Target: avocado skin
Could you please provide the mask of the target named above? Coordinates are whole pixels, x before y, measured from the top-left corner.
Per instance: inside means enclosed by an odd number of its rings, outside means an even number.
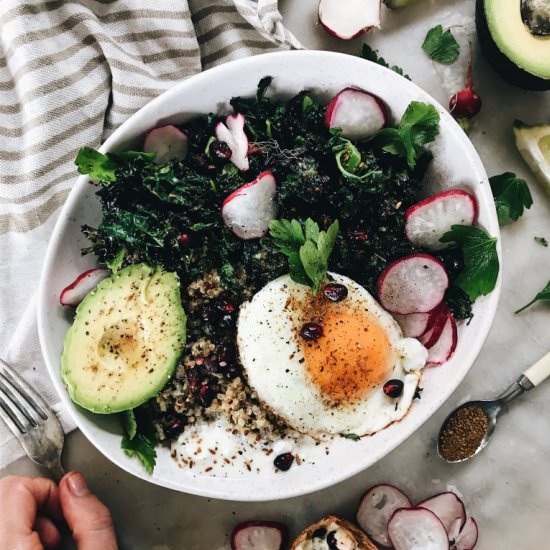
[[[511,84],[525,90],[542,91],[550,89],[550,80],[540,78],[520,68],[511,61],[500,51],[489,30],[485,12],[485,0],[477,0],[476,5],[476,27],[481,50],[489,63],[498,74],[502,78]]]

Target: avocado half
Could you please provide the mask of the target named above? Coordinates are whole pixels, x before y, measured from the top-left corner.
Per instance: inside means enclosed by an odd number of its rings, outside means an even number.
[[[550,35],[544,33],[550,23],[546,6],[533,17],[533,12],[545,3],[538,0],[476,0],[476,20],[477,32],[482,52],[499,75],[511,84],[527,90],[550,90]]]

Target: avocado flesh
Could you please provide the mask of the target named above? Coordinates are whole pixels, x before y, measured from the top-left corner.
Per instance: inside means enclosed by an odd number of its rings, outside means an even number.
[[[142,263],[124,268],[98,284],[96,288],[87,295],[77,308],[75,318],[65,337],[62,359],[62,378],[73,401],[83,407],[96,413],[107,414],[119,412],[137,407],[156,395],[172,376],[181,355],[185,342],[186,317],[181,303],[179,279],[175,273],[169,273]]]
[[[521,155],[545,190],[550,193],[550,124],[545,124],[529,126],[517,119],[514,123],[514,132],[517,148]]]
[[[500,76],[512,84],[525,89],[534,90],[543,90],[550,89],[550,36],[538,36],[532,33],[527,25],[523,22],[520,9],[521,0],[477,0],[476,13],[477,30],[481,48],[487,59]]]

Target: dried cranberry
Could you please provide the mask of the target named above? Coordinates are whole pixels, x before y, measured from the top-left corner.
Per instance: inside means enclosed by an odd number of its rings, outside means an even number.
[[[186,233],[182,233],[177,237],[177,241],[180,247],[183,248],[188,248],[191,244],[191,237],[190,235]]]
[[[348,290],[346,286],[341,284],[335,283],[330,283],[325,285],[323,289],[323,293],[326,299],[333,302],[338,302],[344,300],[348,294]]]
[[[309,323],[305,323],[300,330],[300,334],[303,339],[308,340],[316,340],[322,336],[323,336],[323,330],[322,326],[316,323],[311,322]]]
[[[231,327],[235,325],[237,317],[237,311],[235,306],[231,303],[224,299],[220,299],[216,301],[216,307],[221,315],[220,321],[222,326]]]
[[[202,376],[201,375],[198,367],[193,367],[188,369],[187,369],[186,373],[189,384],[190,389],[194,394],[198,390],[201,380]]]
[[[210,406],[210,405],[216,396],[216,392],[211,388],[210,388],[206,382],[203,382],[200,388],[199,392],[199,396],[202,404],[206,407]]]
[[[169,417],[166,424],[163,429],[165,435],[168,439],[172,439],[176,438],[179,434],[183,432],[184,426],[183,421],[179,418]]]
[[[274,464],[276,468],[282,471],[288,471],[292,465],[294,461],[294,456],[290,453],[284,453],[277,456],[274,460]]]
[[[404,385],[402,380],[397,379],[391,379],[384,384],[383,389],[384,393],[388,396],[392,398],[397,398],[402,394]]]
[[[356,231],[352,231],[349,235],[352,240],[359,242],[365,242],[368,240],[368,236],[366,232],[357,230]]]
[[[229,146],[226,142],[218,140],[214,140],[210,145],[209,150],[214,159],[221,161],[226,161],[230,159],[232,155],[232,152]]]

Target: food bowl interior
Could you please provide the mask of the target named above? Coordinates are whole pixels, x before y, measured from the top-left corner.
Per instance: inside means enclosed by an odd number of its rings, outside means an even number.
[[[236,500],[271,500],[309,493],[343,480],[375,463],[419,428],[444,402],[458,386],[472,365],[486,337],[495,313],[500,284],[490,295],[475,301],[473,319],[469,325],[460,324],[458,346],[453,358],[444,366],[426,370],[422,383],[424,390],[422,397],[403,420],[375,435],[357,442],[341,438],[334,439],[326,456],[323,444],[313,450],[311,460],[282,474],[271,471],[254,472],[235,470],[219,477],[179,468],[165,448],[160,448],[156,470],[150,477],[138,461],[127,457],[120,448],[120,429],[117,418],[90,414],[70,401],[60,378],[60,361],[65,333],[71,322],[72,312],[58,304],[59,291],[80,273],[96,265],[94,256],[81,256],[81,248],[88,244],[79,229],[83,223],[96,225],[101,219],[100,205],[95,196],[96,189],[85,176],[78,179],[61,213],[49,246],[40,289],[38,320],[42,349],[49,373],[65,405],[71,412],[79,427],[92,443],[109,458],[125,470],[154,483],[182,491],[211,497]],[[491,193],[484,168],[470,141],[448,113],[420,88],[389,70],[355,57],[334,53],[301,51],[267,54],[237,61],[212,69],[181,83],[146,106],[119,128],[102,147],[103,151],[139,147],[142,136],[148,129],[167,122],[180,122],[199,114],[210,112],[224,113],[230,110],[228,100],[235,95],[252,96],[260,78],[266,75],[274,76],[272,96],[286,98],[306,88],[326,101],[345,86],[357,86],[377,95],[388,105],[393,121],[398,121],[410,101],[415,100],[436,104],[441,116],[440,134],[432,148],[434,159],[425,179],[425,195],[452,187],[466,188],[476,195],[479,205],[479,223],[495,236],[500,235]]]

